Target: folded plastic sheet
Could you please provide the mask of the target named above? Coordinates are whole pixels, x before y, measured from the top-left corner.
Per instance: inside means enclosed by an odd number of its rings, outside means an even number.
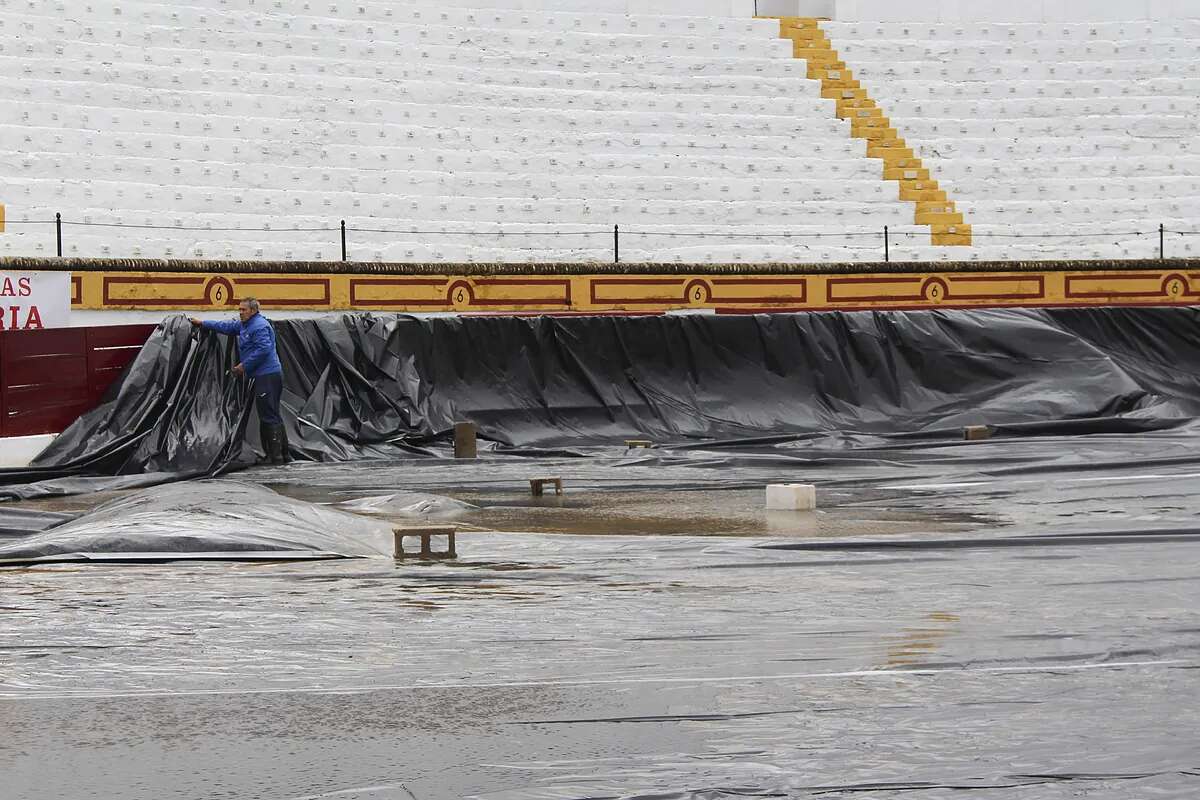
[[[1099,308],[779,314],[775,315],[534,318],[435,317],[357,314],[275,322],[285,375],[284,410],[294,457],[324,462],[436,451],[456,421],[472,420],[493,447],[542,455],[638,437],[662,444],[760,442],[765,438],[841,432],[878,437],[955,435],[962,425],[989,424],[1005,435],[1044,435],[1156,429],[1175,425],[1200,413],[1200,356],[1189,337],[1199,321],[1192,308]],[[231,338],[195,332],[181,316],[162,323],[100,407],[80,418],[26,469],[0,471],[9,499],[70,491],[57,481],[65,477],[161,474],[180,477],[215,475],[253,462],[257,440],[249,383],[229,372],[237,357]]]
[[[383,495],[372,495],[341,502],[339,507],[351,513],[385,516],[428,518],[451,518],[479,510],[478,506],[448,497],[419,492],[401,491]]]
[[[51,528],[73,519],[76,515],[68,513],[12,507],[0,509],[0,546],[8,538],[15,538]]]
[[[391,527],[385,523],[282,496],[264,487],[230,480],[210,480],[175,483],[146,489],[104,504],[72,520],[24,538],[0,543],[0,565],[66,561],[156,561],[188,559],[253,560],[279,560],[382,556],[391,554]]]

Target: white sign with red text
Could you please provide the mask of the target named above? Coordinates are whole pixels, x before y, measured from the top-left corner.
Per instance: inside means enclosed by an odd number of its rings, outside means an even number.
[[[70,272],[20,272],[0,270],[0,330],[33,330],[51,328],[70,327],[71,286]]]

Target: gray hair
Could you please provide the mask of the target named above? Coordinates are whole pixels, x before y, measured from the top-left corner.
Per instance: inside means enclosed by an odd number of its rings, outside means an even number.
[[[260,302],[255,298],[249,297],[242,300],[241,303],[245,305],[253,312],[259,312],[260,308]]]

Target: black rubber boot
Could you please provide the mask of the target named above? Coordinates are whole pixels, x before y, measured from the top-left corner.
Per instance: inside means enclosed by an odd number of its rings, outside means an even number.
[[[291,461],[288,438],[286,428],[283,424],[273,426],[273,437],[274,449],[272,453],[272,463],[278,465],[285,464]]]
[[[270,464],[274,463],[272,444],[272,426],[263,423],[259,424],[260,441],[263,452],[263,456],[257,460],[257,464]]]

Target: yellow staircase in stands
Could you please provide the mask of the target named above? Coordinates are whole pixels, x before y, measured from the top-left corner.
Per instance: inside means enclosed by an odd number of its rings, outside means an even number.
[[[839,118],[851,120],[851,136],[868,140],[867,156],[883,160],[883,179],[898,181],[900,199],[915,203],[915,224],[930,226],[932,245],[968,246],[972,244],[971,228],[921,160],[905,142],[883,111],[854,77],[852,72],[842,60],[821,28],[817,18],[783,17],[779,19],[781,37],[793,41],[793,57],[807,60],[807,77],[821,80],[823,97],[836,100],[836,113]]]

